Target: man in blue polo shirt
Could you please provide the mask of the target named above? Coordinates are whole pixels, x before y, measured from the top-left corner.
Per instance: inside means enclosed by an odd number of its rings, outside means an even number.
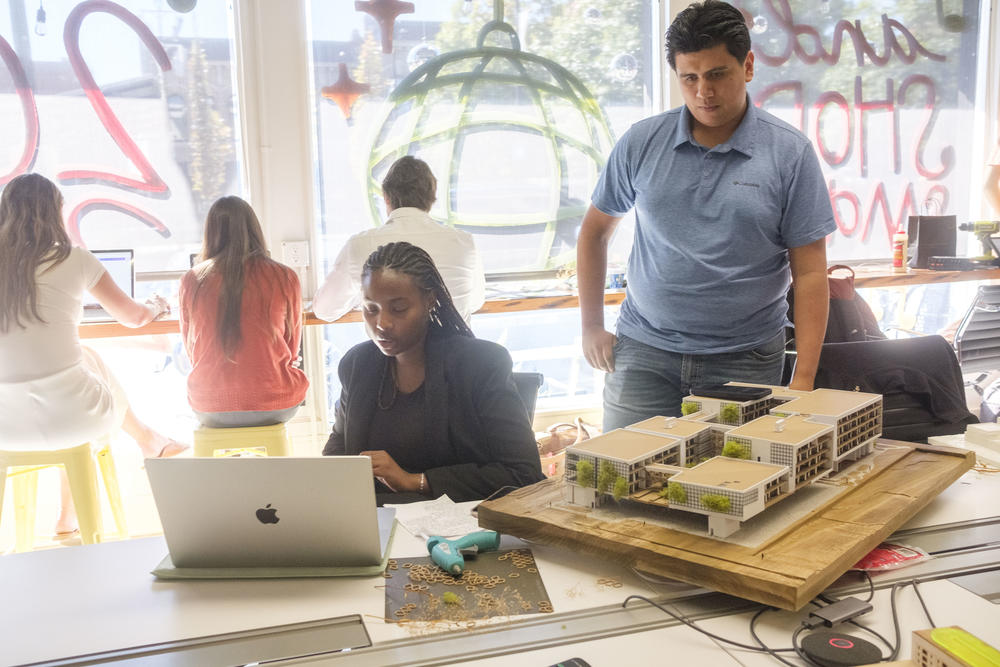
[[[578,275],[584,354],[593,367],[607,372],[604,399],[604,429],[618,428],[655,415],[680,415],[680,401],[692,386],[736,380],[780,384],[784,359],[785,296],[791,280],[794,291],[797,361],[790,388],[812,390],[828,312],[825,239],[835,228],[829,196],[815,153],[802,133],[750,103],[745,84],[753,79],[754,60],[745,19],[739,10],[721,0],[706,0],[682,10],[667,31],[667,59],[678,78],[685,105],[634,124],[616,144],[595,190],[578,238]],[[608,243],[619,220],[634,207],[636,220],[634,240],[627,271],[628,290],[619,315],[616,336],[605,330],[603,298]]]

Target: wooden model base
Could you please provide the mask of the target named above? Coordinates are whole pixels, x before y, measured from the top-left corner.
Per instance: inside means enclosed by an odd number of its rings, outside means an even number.
[[[548,479],[478,506],[480,526],[523,538],[603,556],[647,572],[789,610],[799,610],[975,464],[975,454],[966,450],[884,440],[891,448],[878,450],[865,460],[874,467],[854,488],[791,524],[763,544],[750,547],[649,524],[635,519],[611,521],[594,518],[589,509],[564,503],[565,482],[558,478]],[[780,502],[772,511],[781,512]]]

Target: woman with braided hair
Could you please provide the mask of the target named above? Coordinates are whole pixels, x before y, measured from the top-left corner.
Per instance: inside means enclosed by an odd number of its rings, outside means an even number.
[[[520,487],[543,479],[533,433],[526,411],[512,380],[512,361],[507,351],[497,344],[476,338],[457,310],[430,256],[423,249],[403,241],[380,246],[366,261],[362,271],[362,312],[370,341],[355,346],[344,355],[338,367],[343,392],[336,406],[334,428],[323,451],[324,455],[362,454],[371,457],[379,502],[408,502],[447,494],[455,502],[485,498],[506,487]]]

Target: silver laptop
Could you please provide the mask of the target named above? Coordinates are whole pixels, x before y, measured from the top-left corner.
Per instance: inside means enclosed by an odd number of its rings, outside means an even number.
[[[394,510],[376,507],[370,458],[362,456],[333,457],[243,457],[146,459],[145,465],[173,568],[330,568],[329,575],[370,573],[384,563],[394,521]],[[345,572],[331,571],[343,567]]]
[[[115,250],[92,250],[92,254],[97,258],[119,288],[128,295],[134,298],[135,273],[134,268],[134,252],[130,249],[117,249]],[[106,321],[114,319],[88,291],[84,296],[84,321]]]

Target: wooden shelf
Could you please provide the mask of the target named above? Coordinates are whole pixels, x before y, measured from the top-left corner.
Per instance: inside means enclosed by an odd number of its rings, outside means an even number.
[[[893,273],[889,265],[862,265],[852,266],[855,272],[855,288],[861,288],[888,287],[957,282],[992,280],[1000,280],[1000,268],[980,269],[965,271],[940,271],[924,269],[909,269],[904,273]]]
[[[912,285],[969,281],[1000,280],[1000,268],[965,271],[934,271],[922,269],[910,269],[905,273],[893,273],[889,264],[867,265],[861,264],[853,267],[856,275],[855,286],[859,288],[905,286]],[[579,307],[579,299],[575,293],[488,300],[477,314],[490,314],[572,308]],[[179,333],[178,321],[169,319],[154,322],[137,329],[132,329],[114,322],[84,323],[79,326],[80,339],[117,337]],[[616,290],[605,293],[605,306],[617,306],[625,299],[625,290]],[[316,317],[311,311],[306,311],[303,321],[306,326],[331,324]],[[362,318],[359,311],[350,311],[334,323],[360,322]]]

